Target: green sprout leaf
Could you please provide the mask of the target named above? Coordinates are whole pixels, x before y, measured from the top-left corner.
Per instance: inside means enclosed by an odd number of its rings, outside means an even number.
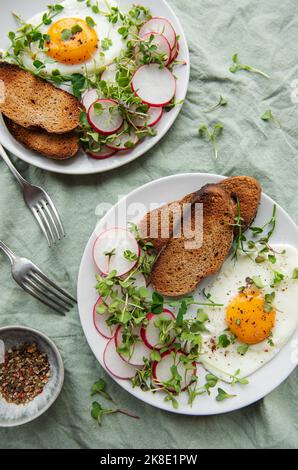
[[[218,393],[216,397],[216,401],[220,402],[226,399],[235,397],[237,395],[233,395],[229,394],[222,389],[223,388],[219,388],[217,389]]]
[[[114,401],[111,396],[110,396],[106,390],[107,386],[105,381],[102,379],[100,379],[94,383],[91,388],[91,396],[94,396],[95,394],[99,394],[103,396],[106,399],[112,402],[114,402]]]
[[[261,119],[264,121],[270,122],[270,121],[278,128],[282,127],[281,126],[279,121],[274,115],[271,109],[268,109],[261,115]]]
[[[248,65],[241,64],[239,61],[238,55],[239,54],[235,53],[232,58],[233,64],[229,69],[231,73],[235,73],[241,70],[243,70],[257,74],[258,74],[268,79],[270,79],[270,76],[259,69],[256,68]]]
[[[208,113],[209,113],[214,111],[219,108],[227,105],[228,103],[228,101],[221,95],[220,94],[219,100],[215,105],[208,109],[203,112]]]
[[[211,142],[213,148],[215,160],[216,159],[218,158],[218,138],[219,136],[222,132],[224,128],[222,124],[218,122],[216,123],[215,123],[211,131],[209,131],[207,125],[203,124],[199,127],[198,131],[199,135],[202,139],[204,137],[210,142]]]

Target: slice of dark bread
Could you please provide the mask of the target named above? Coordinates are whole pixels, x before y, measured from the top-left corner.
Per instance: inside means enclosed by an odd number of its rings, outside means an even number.
[[[240,206],[240,213],[243,220],[243,229],[246,230],[252,223],[255,219],[260,202],[261,194],[261,187],[259,183],[255,178],[247,176],[236,176],[225,179],[218,184],[225,190],[230,193],[236,203],[238,197]]]
[[[217,185],[207,185],[199,191],[195,202],[203,204],[203,212],[202,245],[196,248],[187,248],[187,244],[191,241],[183,235],[175,238],[175,227],[172,236],[160,253],[153,267],[151,275],[151,280],[153,288],[159,293],[165,296],[172,297],[177,297],[188,294],[194,291],[199,283],[206,277],[216,273],[219,269],[228,255],[233,241],[234,203],[230,196],[227,192]],[[194,229],[194,217],[195,204],[193,204],[189,221],[189,225]]]
[[[21,126],[27,128],[32,128],[39,127],[50,133],[64,133],[72,131],[79,125],[80,105],[79,101],[72,95],[58,88],[44,80],[34,76],[30,73],[14,65],[4,63],[0,63],[0,81],[2,81],[1,92],[2,98],[0,102],[0,111],[7,117]]]
[[[147,213],[138,225],[139,233],[144,242],[151,242],[156,250],[160,251],[168,241],[172,234],[173,230],[173,224],[177,217],[181,216],[184,204],[191,204],[197,196],[197,192],[195,192],[185,196],[181,200],[177,200],[164,205]]]
[[[27,147],[46,157],[59,160],[64,160],[75,156],[79,149],[78,137],[75,131],[63,134],[51,134],[41,129],[28,129],[20,126],[7,118],[4,119],[8,129],[15,139]]]
[[[181,206],[186,203],[190,203],[197,193],[195,192],[186,196],[179,201],[174,201],[146,214],[139,224],[139,231],[141,236],[148,242],[152,243],[156,250],[160,251],[166,244],[171,236],[173,221],[174,217],[172,207],[177,208],[177,204]],[[243,229],[246,230],[252,223],[256,215],[260,201],[261,193],[261,187],[257,180],[251,177],[245,176],[238,176],[225,179],[217,184],[226,190],[232,197],[235,203],[235,216],[237,212],[236,203],[237,198],[239,199],[241,216],[243,219]],[[169,222],[169,236],[165,236],[161,237],[161,225],[166,223],[167,219]]]

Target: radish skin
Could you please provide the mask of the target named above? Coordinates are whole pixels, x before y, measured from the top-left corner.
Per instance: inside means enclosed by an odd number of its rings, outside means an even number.
[[[133,76],[131,83],[131,87],[133,91],[144,103],[154,107],[163,107],[170,103],[176,93],[176,79],[170,70],[166,68],[160,68],[160,64],[147,64],[149,65],[144,65],[138,68]]]
[[[88,122],[92,126],[94,130],[103,135],[110,135],[116,133],[122,126],[123,122],[123,118],[118,108],[118,104],[115,100],[107,99],[98,99],[89,107],[87,115]],[[95,107],[96,104],[100,104],[102,107],[102,112],[100,115],[96,114]],[[111,114],[110,110],[111,108],[115,108]]]
[[[167,347],[174,342],[176,336],[172,335],[171,341],[167,344],[163,344],[159,343],[159,330],[154,326],[154,321],[161,317],[167,319],[171,320],[175,320],[175,316],[170,310],[164,309],[162,313],[158,314],[150,313],[147,316],[148,324],[146,327],[142,327],[140,333],[143,340],[146,346],[152,350],[154,349],[159,350],[163,348],[163,347]]]
[[[99,334],[106,339],[110,339],[114,337],[115,331],[115,327],[112,328],[108,326],[106,321],[107,321],[110,316],[110,314],[107,309],[104,314],[98,314],[97,311],[97,307],[103,304],[103,300],[100,296],[99,298],[95,304],[93,310],[93,319],[94,325]]]
[[[149,20],[140,28],[139,35],[140,37],[144,37],[148,32],[154,32],[159,34],[163,34],[167,39],[172,50],[175,45],[177,37],[175,30],[169,20],[163,17],[154,16]]]
[[[134,125],[140,128],[147,126],[152,127],[156,125],[161,119],[163,115],[164,111],[162,107],[154,107],[150,106],[147,112],[148,116],[148,117],[144,118],[140,117],[133,118],[132,122],[133,121]]]
[[[158,387],[163,387],[163,382],[166,382],[170,380],[172,375],[171,370],[171,366],[174,365],[174,360],[171,355],[172,351],[173,350],[169,350],[161,355],[161,362],[154,362],[152,368],[154,381]],[[195,362],[192,363],[194,369],[189,369],[187,370],[182,362],[177,360],[177,356],[181,355],[186,356],[186,354],[182,351],[178,351],[176,354],[176,360],[175,362],[177,366],[178,372],[182,378],[181,385],[181,390],[185,392],[192,382],[193,376],[197,375],[197,366]],[[175,390],[169,390],[173,392]]]
[[[135,335],[139,336],[141,341],[137,341],[134,346],[134,349],[131,357],[127,358],[126,356],[121,353],[118,353],[122,360],[133,366],[137,367],[145,365],[143,359],[144,357],[148,359],[150,356],[151,350],[145,345],[141,339],[140,334],[140,328],[136,328],[134,332]],[[116,350],[122,343],[122,334],[123,328],[120,324],[115,333],[115,338]]]
[[[97,160],[109,158],[114,155],[117,151],[106,146],[104,146],[101,150],[100,152],[96,152],[90,151],[91,150],[86,151],[87,155],[94,159],[99,159]]]
[[[116,228],[107,229],[99,235],[95,241],[93,248],[93,259],[100,272],[105,276],[109,274],[113,270],[117,270],[117,276],[123,276],[131,271],[138,263],[138,258],[136,261],[130,261],[125,259],[123,255],[125,250],[129,250],[136,254],[139,259],[140,253],[140,248],[138,243],[128,230],[120,227],[114,227]],[[115,249],[115,255],[109,257],[104,254],[110,252]]]
[[[123,361],[117,352],[114,338],[110,339],[105,348],[103,355],[103,361],[106,369],[114,376],[119,379],[126,380],[133,378],[136,372],[136,368],[127,363],[128,362]]]

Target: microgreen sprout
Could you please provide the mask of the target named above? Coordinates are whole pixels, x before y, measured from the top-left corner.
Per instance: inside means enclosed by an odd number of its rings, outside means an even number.
[[[227,105],[228,103],[228,102],[221,94],[218,101],[215,105],[208,109],[203,112],[208,113],[209,113],[214,111],[219,108]]]
[[[203,124],[199,127],[198,132],[200,137],[205,137],[212,145],[215,159],[219,158],[218,157],[218,142],[217,140],[219,136],[222,132],[223,130],[223,126],[221,123],[217,122],[218,123],[215,123],[211,131],[209,131],[207,125]]]
[[[271,109],[268,109],[261,115],[261,119],[264,121],[271,122],[278,128],[282,128],[281,127],[279,120],[276,118]]]
[[[226,399],[236,397],[236,395],[232,395],[227,393],[226,391],[221,388],[218,388],[217,391],[218,393],[216,397],[216,401],[220,402]]]
[[[257,74],[258,74],[268,79],[270,79],[270,76],[259,69],[256,68],[249,65],[245,65],[240,63],[239,60],[238,55],[239,54],[235,53],[232,58],[233,64],[229,69],[231,73],[235,73],[241,70],[243,70]]]

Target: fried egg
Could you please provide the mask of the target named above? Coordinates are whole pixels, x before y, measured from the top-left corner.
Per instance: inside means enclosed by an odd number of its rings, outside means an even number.
[[[93,72],[113,62],[114,59],[119,56],[124,46],[124,42],[121,36],[118,32],[119,25],[110,23],[107,17],[102,13],[107,11],[107,6],[104,0],[98,1],[99,13],[95,13],[84,1],[80,2],[76,0],[66,0],[61,3],[64,9],[54,17],[49,25],[44,25],[42,19],[45,12],[39,13],[27,21],[35,27],[41,24],[38,31],[49,38],[44,46],[44,50],[40,49],[39,41],[32,43],[32,55],[23,54],[23,59],[26,66],[34,71],[34,61],[38,60],[44,64],[43,72],[49,74],[58,69],[61,74],[67,74]],[[117,2],[113,0],[109,2],[110,6],[116,6]]]
[[[244,254],[240,254],[237,260],[228,259],[224,264],[218,276],[208,287],[211,296],[224,306],[208,310],[209,321],[205,324],[209,332],[203,335],[203,353],[200,359],[206,369],[228,383],[232,375],[240,369],[241,378],[251,374],[268,362],[275,356],[290,338],[298,326],[298,280],[293,278],[293,270],[298,267],[298,251],[291,245],[273,245],[273,249],[276,253],[276,262],[273,264],[268,261],[259,264]],[[273,288],[274,272],[280,272],[285,278]],[[227,346],[220,345],[219,339],[220,335],[225,335],[231,343]],[[248,279],[255,279],[256,284],[252,282]],[[276,297],[270,297],[273,291]]]

